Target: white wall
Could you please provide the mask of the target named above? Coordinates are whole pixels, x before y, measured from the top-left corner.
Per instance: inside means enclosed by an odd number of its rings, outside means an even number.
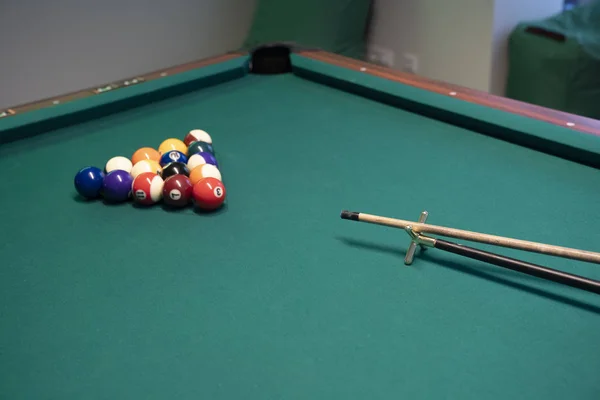
[[[89,0],[0,0],[0,36],[3,42],[0,54],[0,109],[85,88],[236,49],[241,45],[250,27],[257,0],[105,0],[101,2]],[[419,57],[419,75],[499,94],[503,90],[506,71],[505,39],[517,21],[547,16],[561,10],[562,0],[376,0],[369,43],[393,49],[399,65],[403,53],[413,53]]]
[[[368,43],[392,49],[396,54],[396,66],[401,63],[402,53],[413,53],[419,57],[419,75],[482,90],[487,90],[491,65],[491,54],[490,43],[492,39],[493,9],[493,0],[375,0],[370,38]]]
[[[519,21],[549,16],[562,10],[562,0],[375,0],[374,12],[369,44],[392,49],[396,55],[395,68],[401,69],[403,53],[417,54],[419,61],[419,75],[479,90],[502,93],[506,71],[506,56],[505,45],[508,34]]]
[[[233,50],[241,45],[250,27],[256,0],[106,0],[102,1],[82,0],[0,0],[0,35],[2,42],[0,57],[0,109],[112,81]]]

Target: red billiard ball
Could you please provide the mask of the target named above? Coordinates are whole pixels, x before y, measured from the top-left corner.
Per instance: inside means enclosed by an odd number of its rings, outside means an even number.
[[[179,208],[188,205],[192,197],[193,188],[190,180],[187,176],[180,174],[176,174],[167,178],[164,182],[162,194],[164,203],[170,206]]]
[[[207,177],[197,182],[193,187],[193,197],[196,204],[199,208],[206,210],[214,210],[220,207],[224,203],[226,196],[226,192],[224,184],[220,180],[213,177]]]
[[[209,144],[212,144],[212,139],[211,137],[206,131],[198,129],[193,129],[186,135],[183,141],[186,146],[189,146],[192,142],[197,141],[202,141]]]
[[[162,197],[164,182],[160,176],[152,172],[145,172],[136,176],[133,182],[132,187],[133,198],[136,203],[144,205],[150,205],[159,201]]]

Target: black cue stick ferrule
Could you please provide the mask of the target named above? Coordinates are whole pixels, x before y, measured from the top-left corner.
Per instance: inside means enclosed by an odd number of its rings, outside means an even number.
[[[347,211],[345,210],[341,212],[341,218],[344,219],[358,221],[359,219],[359,213],[357,212]]]
[[[591,280],[580,276],[566,273],[545,267],[484,251],[442,240],[436,239],[434,247],[438,249],[481,261],[509,269],[537,277],[563,284],[576,288],[595,293],[600,295],[600,281]]]

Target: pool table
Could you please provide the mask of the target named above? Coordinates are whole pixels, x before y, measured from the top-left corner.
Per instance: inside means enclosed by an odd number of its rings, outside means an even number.
[[[434,249],[418,250],[411,266],[403,262],[411,238],[402,230],[340,219],[342,209],[416,221],[423,210],[430,213],[426,223],[598,252],[600,248],[600,122],[400,72],[314,49],[269,43],[257,49],[238,51],[5,110],[0,119],[0,166],[2,173],[0,264],[0,399],[31,399],[600,399],[600,296]],[[72,184],[76,171],[87,165],[102,167],[113,155],[129,157],[138,147],[155,147],[168,138],[183,138],[191,128],[210,132],[228,198],[222,208],[208,213],[192,205],[179,209],[81,199]],[[600,265],[478,244],[479,248],[599,280]]]

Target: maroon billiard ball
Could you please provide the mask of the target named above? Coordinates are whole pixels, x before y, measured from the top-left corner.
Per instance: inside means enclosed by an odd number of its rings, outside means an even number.
[[[163,200],[166,205],[173,207],[179,208],[187,206],[190,202],[193,194],[193,186],[190,180],[187,176],[180,174],[169,176],[164,182],[163,187]]]

